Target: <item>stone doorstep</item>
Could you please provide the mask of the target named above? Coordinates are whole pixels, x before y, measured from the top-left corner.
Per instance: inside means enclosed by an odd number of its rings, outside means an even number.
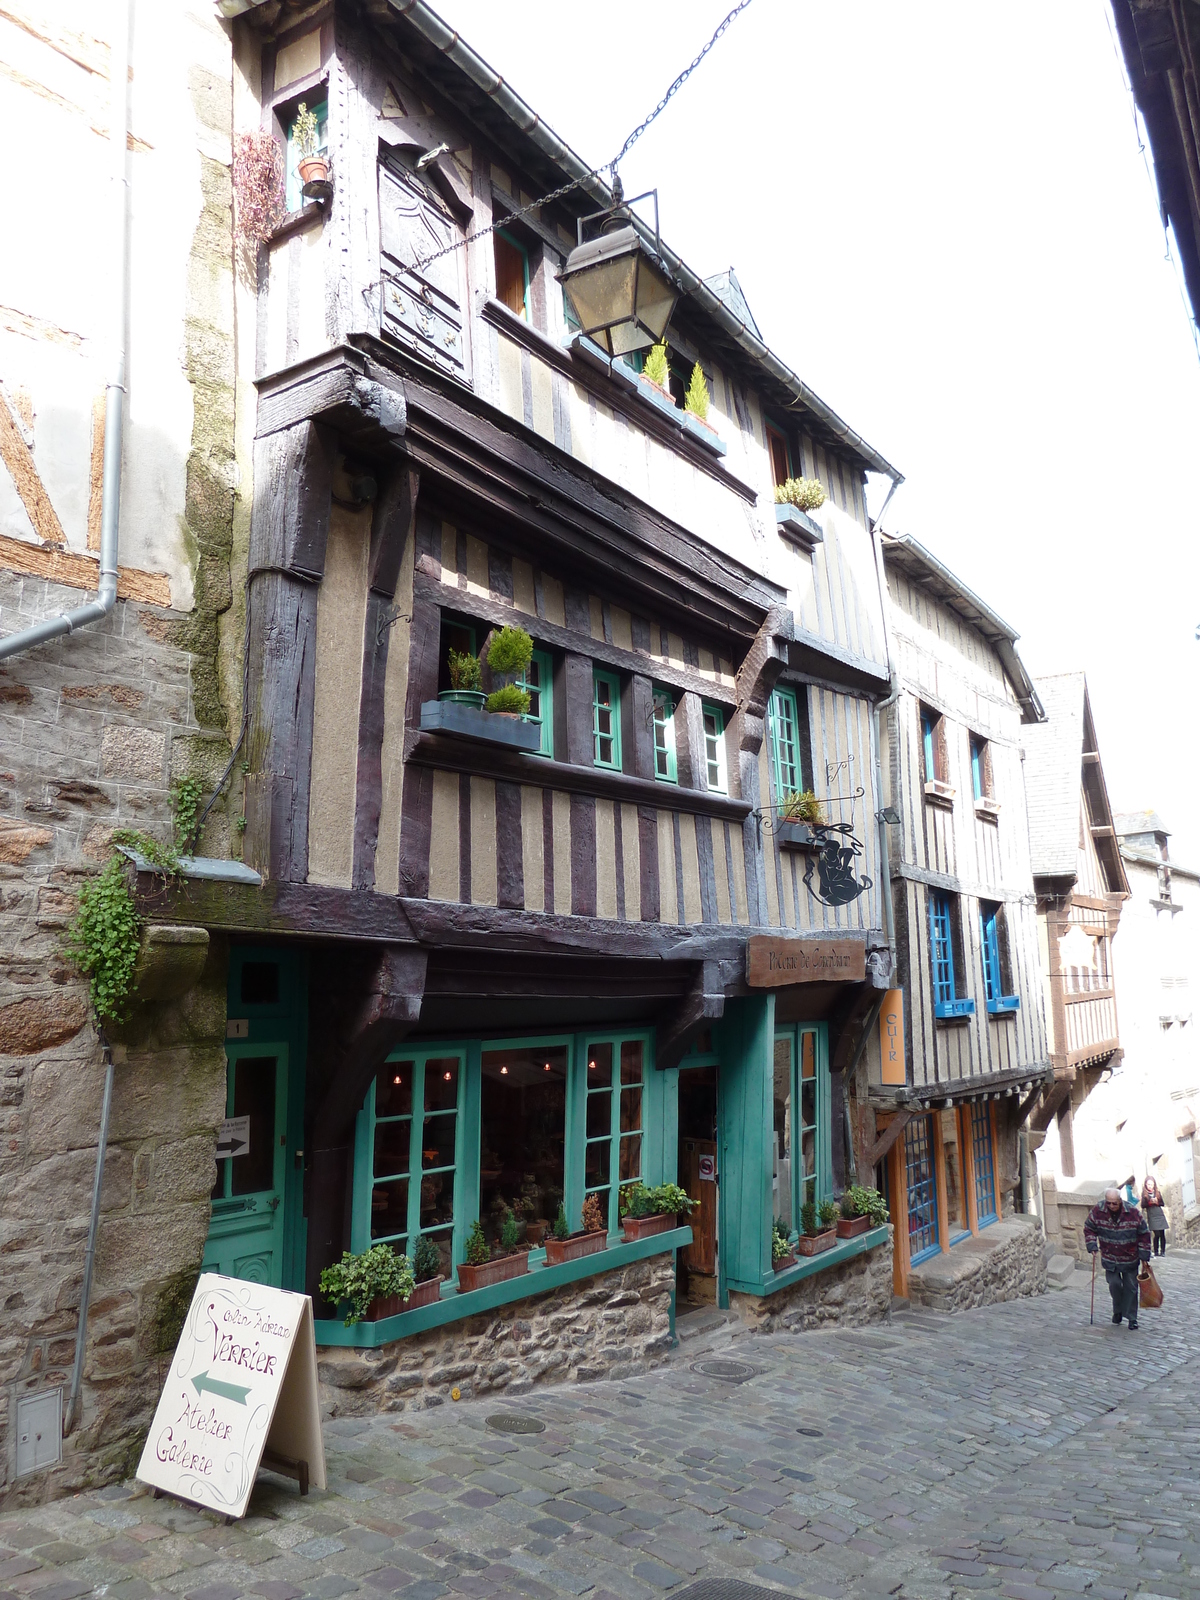
[[[916,1283],[930,1296],[942,1296],[984,1271],[991,1258],[998,1256],[1005,1248],[1027,1237],[1033,1220],[999,1220],[987,1226],[980,1234],[958,1242],[948,1250],[922,1263],[910,1271],[910,1284]]]

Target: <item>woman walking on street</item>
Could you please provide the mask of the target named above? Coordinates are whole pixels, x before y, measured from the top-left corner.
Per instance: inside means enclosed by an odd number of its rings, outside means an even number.
[[[1153,1237],[1153,1255],[1165,1257],[1167,1222],[1162,1196],[1155,1179],[1151,1176],[1147,1176],[1142,1188],[1140,1205]]]

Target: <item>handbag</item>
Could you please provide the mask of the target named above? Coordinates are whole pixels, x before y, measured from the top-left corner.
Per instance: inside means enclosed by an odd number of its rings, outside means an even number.
[[[1143,1271],[1138,1275],[1139,1300],[1141,1308],[1160,1308],[1163,1303],[1163,1291],[1151,1267],[1147,1264],[1143,1264]]]

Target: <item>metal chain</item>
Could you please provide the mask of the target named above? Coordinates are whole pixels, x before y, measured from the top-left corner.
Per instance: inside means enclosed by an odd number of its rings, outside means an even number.
[[[634,129],[611,162],[602,164],[515,211],[509,212],[486,227],[478,229],[438,251],[411,264],[407,270],[421,271],[443,257],[488,235],[512,221],[521,218],[566,195],[606,170],[615,177],[617,165],[642,135],[665,109],[669,102],[704,59],[740,13],[747,8],[752,0],[741,0],[726,16],[697,56],[673,82],[652,112]]]

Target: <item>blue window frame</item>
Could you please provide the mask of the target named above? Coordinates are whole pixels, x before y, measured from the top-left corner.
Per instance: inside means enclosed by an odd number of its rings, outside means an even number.
[[[939,891],[930,891],[929,906],[931,949],[931,973],[935,1017],[942,1019],[973,1015],[975,1008],[973,999],[958,997],[955,964],[955,924],[956,908],[953,896]]]
[[[1004,965],[1001,958],[1002,940],[1002,909],[1000,905],[981,901],[980,910],[981,943],[984,979],[985,1000],[988,1013],[992,1015],[1012,1014],[1020,1008],[1019,996],[1005,994]]]
[[[530,708],[525,720],[538,725],[541,741],[538,754],[553,758],[553,664],[551,656],[547,652],[534,651],[529,665],[516,682],[530,694]]]
[[[973,795],[976,800],[987,797],[986,770],[986,741],[973,733],[970,737],[970,747]]]
[[[997,1220],[995,1197],[994,1164],[990,1108],[988,1102],[975,1101],[970,1106],[972,1149],[977,1219],[980,1228]]]
[[[936,1176],[935,1172],[931,1118],[925,1116],[911,1119],[904,1131],[905,1178],[906,1182],[910,1265],[915,1265],[940,1251]]]
[[[593,721],[594,741],[594,764],[599,767],[620,771],[622,767],[620,729],[620,686],[618,678],[614,674],[594,671]]]
[[[674,719],[676,708],[676,701],[672,691],[657,687],[653,690],[653,733],[655,772],[656,779],[668,783],[677,783],[677,758]]]
[[[925,781],[930,782],[938,781],[941,775],[938,770],[937,749],[940,717],[926,707],[921,707],[922,741]]]

